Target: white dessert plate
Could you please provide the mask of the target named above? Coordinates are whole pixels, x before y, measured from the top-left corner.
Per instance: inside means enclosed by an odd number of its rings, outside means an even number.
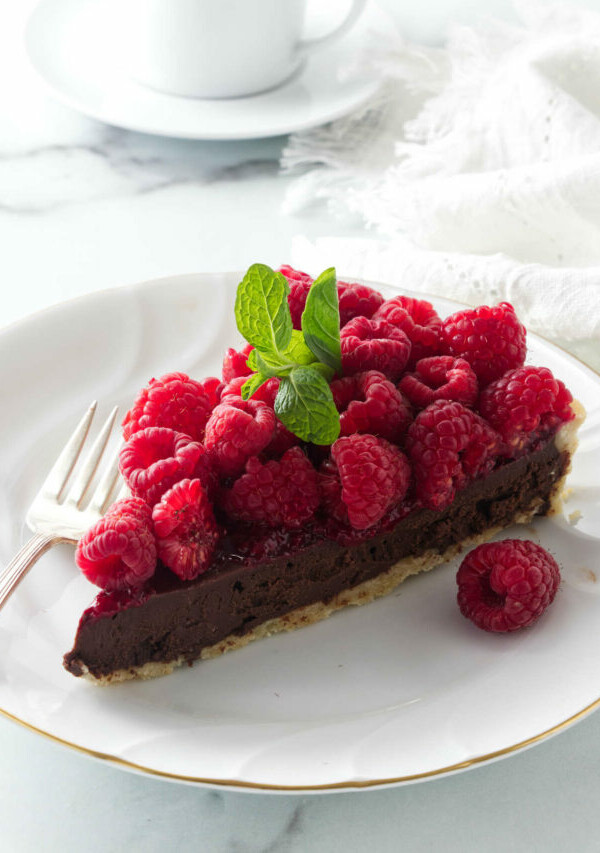
[[[155,680],[98,688],[65,672],[61,656],[71,648],[78,618],[97,592],[75,569],[72,548],[64,545],[41,558],[0,615],[0,710],[8,717],[55,740],[122,767],[185,782],[246,790],[327,791],[406,783],[454,772],[515,752],[562,729],[600,704],[600,581],[598,577],[600,516],[600,377],[554,346],[530,335],[530,362],[550,366],[589,410],[573,468],[564,516],[509,530],[507,535],[534,539],[553,552],[563,568],[563,583],[553,606],[532,629],[510,635],[487,635],[462,617],[456,605],[455,562],[403,583],[394,594],[363,607],[349,608],[312,627],[253,643],[241,650]],[[5,401],[0,428],[0,563],[6,564],[28,533],[23,524],[24,513],[54,457],[89,401],[99,399],[102,416],[117,402],[125,408],[150,377],[175,369],[200,377],[218,372],[224,347],[239,342],[232,311],[238,274],[201,274],[174,277],[94,294],[42,312],[0,332],[0,383]],[[438,311],[445,316],[458,306],[435,298]]]
[[[338,118],[363,104],[376,93],[381,82],[373,72],[345,78],[339,74],[362,47],[370,32],[388,31],[395,26],[387,15],[372,1],[351,31],[327,48],[311,56],[299,73],[280,87],[252,97],[222,100],[207,100],[173,96],[157,92],[134,81],[127,72],[127,47],[118,26],[118,3],[107,3],[94,0],[42,0],[30,17],[25,36],[26,49],[33,66],[57,98],[78,111],[113,125],[141,132],[184,138],[233,140],[268,137],[310,128]],[[310,19],[316,33],[328,31],[339,7],[338,21],[347,7],[344,2],[312,4]]]

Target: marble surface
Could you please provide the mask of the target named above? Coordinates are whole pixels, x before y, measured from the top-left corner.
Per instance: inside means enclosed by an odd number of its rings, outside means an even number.
[[[194,143],[133,134],[88,120],[53,102],[29,68],[21,46],[21,29],[34,0],[4,1],[0,6],[0,243],[2,247],[3,281],[0,291],[0,322],[3,326],[51,304],[98,289],[173,273],[243,268],[258,259],[275,265],[289,260],[292,236],[350,236],[361,233],[358,224],[337,222],[320,209],[296,218],[279,213],[288,180],[278,175],[278,160],[284,139],[231,143]],[[562,735],[510,759],[446,779],[390,790],[315,796],[279,796],[204,790],[126,773],[63,748],[0,718],[0,819],[3,849],[11,851],[197,850],[210,851],[382,851],[411,850],[526,851],[599,850],[598,765],[600,754],[600,715],[594,715]],[[383,4],[402,18],[394,0]]]

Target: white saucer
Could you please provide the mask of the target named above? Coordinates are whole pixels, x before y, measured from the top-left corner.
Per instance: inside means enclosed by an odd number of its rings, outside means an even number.
[[[58,99],[80,112],[114,125],[142,132],[192,139],[246,139],[273,136],[309,128],[335,119],[357,108],[375,93],[381,81],[374,75],[341,81],[338,71],[348,63],[364,43],[367,32],[389,30],[390,19],[374,2],[370,3],[353,29],[332,46],[312,56],[301,71],[283,86],[253,97],[225,100],[205,100],[172,96],[156,92],[131,80],[124,69],[125,48],[119,42],[120,34],[105,5],[94,0],[42,0],[30,18],[25,34],[26,49],[33,66]],[[315,31],[319,32],[319,16],[331,16],[330,4],[314,4]]]

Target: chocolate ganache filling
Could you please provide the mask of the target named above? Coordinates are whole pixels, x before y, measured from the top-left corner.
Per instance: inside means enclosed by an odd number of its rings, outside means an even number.
[[[82,615],[73,649],[63,658],[66,669],[77,677],[87,672],[100,679],[118,670],[136,669],[150,662],[195,661],[205,649],[232,635],[242,636],[267,621],[316,602],[327,602],[341,592],[376,577],[404,558],[416,557],[427,552],[443,553],[452,545],[496,527],[508,526],[522,511],[547,512],[555,484],[566,474],[570,454],[559,452],[552,440],[531,454],[497,468],[485,478],[473,482],[457,494],[452,504],[442,512],[417,508],[394,520],[394,514],[376,532],[355,541],[330,538],[317,524],[292,534],[240,529],[225,537],[210,569],[192,581],[182,582],[160,563],[154,576],[141,591],[102,593]]]
[[[101,593],[81,617],[73,649],[64,656],[64,667],[77,677],[87,672],[100,679],[120,670],[136,669],[150,662],[195,661],[205,649],[230,636],[243,636],[265,622],[311,604],[329,601],[335,596],[381,574],[401,560],[431,551],[441,554],[457,543],[496,527],[507,526],[523,512],[546,513],[557,482],[566,474],[570,454],[558,451],[552,439],[531,454],[497,468],[485,477],[473,482],[457,494],[452,504],[441,512],[420,508],[398,510],[366,535],[333,538],[326,528],[315,523],[297,532],[268,532],[241,526],[224,537],[210,569],[190,582],[182,582],[162,565],[140,591]]]

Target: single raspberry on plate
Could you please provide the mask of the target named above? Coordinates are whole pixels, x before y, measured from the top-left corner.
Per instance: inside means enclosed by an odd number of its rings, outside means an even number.
[[[87,531],[78,542],[75,559],[77,564],[89,581],[106,590],[118,590],[139,587],[152,576],[155,570],[157,558],[156,542],[149,517],[144,517],[138,506],[132,512],[121,515],[116,507],[112,507],[114,511],[108,513]]]
[[[509,455],[518,455],[532,446],[541,438],[554,434],[561,424],[570,420],[575,416],[571,407],[572,396],[561,380],[555,379],[549,368],[527,366],[510,371],[484,389],[479,400],[480,412],[502,436],[509,450]]]
[[[159,500],[163,493],[169,489],[178,481],[185,478],[199,478],[208,489],[212,489],[214,485],[214,475],[209,457],[203,445],[191,439],[186,435],[167,428],[151,427],[135,433],[121,449],[119,463],[120,469],[134,496],[142,498],[152,506]]]
[[[478,395],[478,383],[476,375],[467,361],[450,356],[435,356],[428,358],[422,359],[417,362],[414,373],[404,375],[397,386],[413,404],[419,408],[424,408],[436,400],[452,400],[461,402],[467,405],[474,405]]]
[[[330,385],[336,407],[340,413],[341,436],[356,433],[368,433],[380,436],[392,442],[398,442],[412,420],[411,406],[400,391],[382,373],[373,370],[363,372],[334,381]]]
[[[457,573],[458,603],[462,614],[482,629],[493,632],[507,632],[532,625],[553,601],[560,583],[560,570],[554,558],[540,546],[529,540],[508,539],[503,541],[484,544],[476,548],[465,557]]]
[[[224,495],[222,501],[224,509],[231,516],[245,521],[264,523],[275,527],[280,525],[289,528],[299,527],[312,517],[320,501],[320,496],[316,471],[300,447],[293,447],[286,451],[279,460],[273,460],[262,463],[255,455],[247,461],[245,471]]]
[[[479,416],[458,402],[438,400],[419,413],[407,431],[406,448],[414,470],[417,496],[424,506],[434,510],[442,510],[452,502],[456,493],[470,481],[490,471],[495,463],[501,443],[499,434]]]
[[[184,373],[169,373],[157,379],[151,379],[148,385],[139,394],[132,407],[127,413],[122,423],[124,439],[128,440],[134,433],[149,427],[166,427],[185,434],[198,441],[203,441],[204,429],[212,408],[210,398],[202,384],[192,379]]]
[[[414,366],[418,360],[435,355],[440,351],[442,344],[442,321],[429,301],[399,295],[384,302],[373,317],[377,320],[383,320],[400,329],[405,333],[411,342],[411,355],[409,365]]]
[[[410,356],[411,344],[405,333],[383,320],[373,320],[361,316],[349,321],[340,332],[343,373],[348,375],[367,370],[377,370],[385,374],[386,378],[396,382],[406,365]]]
[[[497,379],[509,370],[523,365],[526,353],[526,330],[517,318],[513,306],[504,302],[494,307],[484,306],[460,311],[446,318],[443,324],[443,337],[446,353],[466,360],[471,364],[482,386]]]
[[[199,479],[184,479],[176,483],[170,490],[166,492],[152,510],[152,518],[157,539],[158,556],[164,564],[183,580],[191,580],[208,569],[218,540],[219,534],[211,503],[203,486]]]
[[[296,270],[288,265],[283,265],[278,269],[286,278],[290,286],[290,292],[288,295],[288,302],[292,319],[293,327],[298,330],[301,329],[301,317],[304,310],[307,296],[313,281],[312,277],[302,271]]]
[[[339,281],[337,285],[340,319],[340,327],[344,326],[355,317],[362,316],[371,318],[383,303],[383,297],[379,292],[368,286],[363,284]]]
[[[234,476],[241,472],[247,459],[260,453],[270,442],[275,428],[275,416],[273,410],[264,403],[254,400],[245,401],[230,395],[221,404],[214,409],[206,426],[205,447],[211,451],[218,472],[224,476]]]
[[[252,344],[247,344],[239,351],[232,348],[228,348],[223,359],[222,372],[222,378],[224,383],[228,383],[237,377],[246,377],[252,373],[251,369],[247,365],[248,357],[253,348]]]
[[[325,508],[331,516],[358,529],[369,528],[382,518],[390,507],[404,497],[409,486],[411,470],[406,456],[396,447],[385,440],[372,435],[356,433],[336,440],[331,448],[331,458],[323,463],[320,472],[320,486]]]

